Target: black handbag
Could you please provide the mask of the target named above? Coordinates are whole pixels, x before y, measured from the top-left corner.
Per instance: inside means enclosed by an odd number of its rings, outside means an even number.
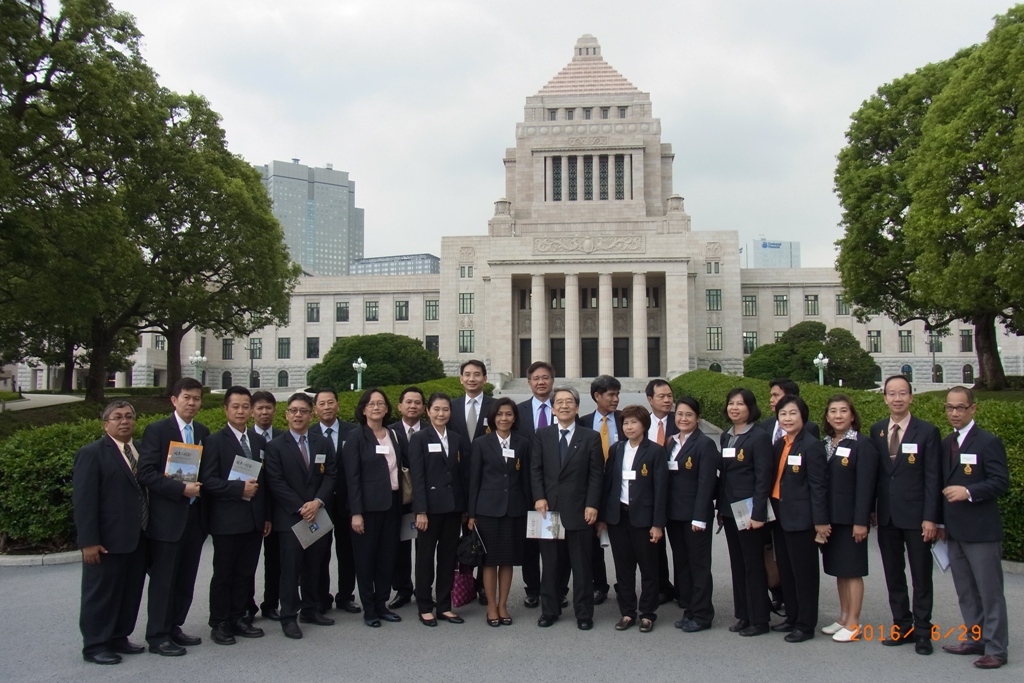
[[[457,558],[459,562],[465,565],[476,567],[482,565],[486,554],[486,548],[475,526],[472,534],[464,535],[460,540],[457,547]]]

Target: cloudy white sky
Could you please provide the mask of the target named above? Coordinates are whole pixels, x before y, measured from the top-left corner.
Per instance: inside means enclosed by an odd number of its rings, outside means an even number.
[[[802,242],[803,266],[832,265],[841,212],[831,186],[835,162],[851,113],[882,84],[985,39],[994,15],[1006,12],[1011,0],[772,0],[680,0],[653,2],[423,0],[112,0],[117,8],[133,13],[144,36],[144,55],[169,89],[204,94],[222,116],[231,149],[255,164],[295,157],[312,166],[332,163],[356,182],[356,204],[366,210],[366,256],[439,250],[441,235],[484,234],[495,200],[504,193],[503,153],[514,141],[515,124],[522,119],[524,102],[569,62],[578,36],[589,32],[599,39],[605,60],[650,96],[664,135],[675,151],[675,191],[684,196],[695,230],[738,230],[741,242],[761,236]]]

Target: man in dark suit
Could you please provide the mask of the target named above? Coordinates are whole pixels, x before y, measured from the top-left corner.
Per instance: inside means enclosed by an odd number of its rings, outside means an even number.
[[[567,555],[573,578],[573,602],[578,628],[586,631],[593,627],[592,539],[601,499],[604,461],[599,433],[576,424],[580,399],[575,389],[561,388],[554,391],[553,400],[556,424],[538,430],[533,437],[531,463],[531,487],[536,511],[543,513],[558,512],[565,531],[565,541],[551,540],[540,541],[543,570],[541,582],[542,615],[538,621],[540,627],[550,627],[560,615],[559,597],[560,569]]]
[[[931,637],[932,587],[932,559],[930,548],[937,535],[936,523],[941,519],[941,486],[940,437],[937,427],[909,414],[913,398],[911,383],[904,375],[888,377],[883,386],[884,398],[891,415],[871,426],[870,437],[879,455],[876,515],[879,545],[889,596],[889,602],[898,636],[882,640],[886,646],[898,646],[914,638],[916,652],[925,656],[933,652]],[[913,586],[913,612],[906,582],[905,566],[909,562]]]
[[[783,437],[784,432],[778,425],[778,421],[775,415],[777,405],[780,399],[787,395],[800,396],[800,386],[794,381],[787,378],[777,378],[772,380],[769,385],[770,389],[769,398],[771,416],[756,425],[766,431],[771,437],[773,444]],[[820,428],[815,422],[808,420],[805,425],[804,430],[820,440]]]
[[[170,443],[198,444],[211,433],[207,427],[193,420],[202,403],[202,384],[194,378],[182,378],[172,388],[171,400],[174,410],[172,416],[148,425],[144,431],[138,469],[138,480],[149,490],[150,512],[147,535],[150,542],[147,640],[151,652],[166,656],[178,656],[186,654],[185,646],[201,644],[201,638],[185,634],[181,629],[191,606],[201,553],[206,536],[199,482],[187,483],[164,476]]]
[[[326,614],[334,603],[345,612],[357,614],[362,610],[354,600],[355,580],[355,567],[352,546],[350,516],[348,512],[348,493],[344,478],[343,468],[339,467],[331,508],[334,521],[334,543],[338,566],[338,590],[332,601],[330,590],[330,554],[331,538],[327,540],[320,576],[319,605],[318,609],[321,614]],[[336,459],[344,443],[357,428],[355,424],[337,419],[339,407],[336,390],[329,388],[317,389],[314,399],[316,414],[319,421],[309,427],[310,434],[325,436],[329,441]]]
[[[645,390],[651,413],[651,424],[648,430],[648,439],[664,447],[679,430],[674,421],[674,395],[671,387],[665,379],[655,378],[648,383]],[[657,544],[660,603],[664,604],[672,600],[678,600],[675,588],[671,582],[666,540],[663,535]]]
[[[554,420],[551,402],[551,396],[555,374],[553,366],[543,361],[535,361],[527,369],[527,378],[533,397],[518,404],[516,422],[519,433],[531,443],[536,430],[551,425]],[[541,573],[540,566],[540,547],[537,539],[526,539],[524,543],[522,572],[526,596],[523,604],[528,608],[537,608],[540,604]],[[568,573],[566,573],[564,585],[568,585]],[[567,601],[563,598],[564,606],[568,605]],[[529,466],[528,460],[523,466]]]
[[[942,441],[943,518],[950,564],[964,624],[969,630],[970,639],[942,647],[945,652],[963,655],[982,655],[973,663],[978,669],[996,669],[1007,663],[1008,627],[1001,558],[1002,525],[997,499],[1007,492],[1009,477],[1005,447],[998,437],[978,427],[974,421],[976,406],[972,390],[958,385],[947,393],[945,408],[947,419],[955,431]],[[980,638],[974,638],[975,626],[980,628]]]
[[[276,621],[280,620],[279,605],[280,571],[280,551],[277,534],[268,533],[263,540],[264,580],[264,594],[262,602],[258,608],[266,618]],[[277,404],[275,396],[269,391],[262,390],[253,393],[252,398],[254,427],[253,431],[267,443],[278,436],[280,432],[273,427]],[[266,521],[273,523],[273,501],[271,496],[265,492],[264,500]],[[257,610],[254,599],[248,610],[245,618],[250,624]],[[255,596],[255,578],[250,592]]]
[[[122,655],[143,653],[146,649],[127,640],[137,620],[145,578],[146,544],[144,534],[148,521],[147,493],[136,479],[138,452],[131,439],[135,426],[135,409],[127,401],[114,401],[107,405],[102,416],[106,435],[80,449],[75,456],[73,474],[73,505],[78,544],[82,551],[82,585],[80,627],[83,637],[83,657],[87,661],[99,664],[118,664]]]
[[[597,406],[595,411],[581,417],[579,423],[598,432],[601,439],[603,455],[606,463],[612,446],[623,438],[621,411],[617,410],[622,385],[616,378],[606,375],[600,375],[593,380],[590,387],[590,393]],[[593,560],[594,604],[599,606],[607,599],[609,588],[604,551],[600,544],[600,536],[595,533],[593,544]]]
[[[236,457],[262,464],[265,453],[266,441],[246,426],[252,413],[250,391],[244,387],[232,386],[225,392],[224,407],[228,425],[204,439],[199,478],[203,486],[208,522],[214,545],[213,574],[210,586],[210,624],[212,641],[222,645],[235,644],[235,635],[250,638],[262,637],[265,632],[243,619],[253,599],[252,588],[263,538],[271,532],[271,523],[266,519],[265,494],[261,486],[264,476],[261,470],[254,479],[231,479]]]
[[[401,416],[400,420],[388,425],[389,429],[393,430],[399,442],[401,452],[400,456],[401,466],[408,469],[409,438],[423,427],[422,417],[425,409],[425,397],[421,389],[413,386],[405,388],[400,395],[398,407]],[[396,592],[396,596],[388,605],[388,609],[397,609],[411,602],[414,591],[412,576],[412,552],[413,540],[400,541],[396,557],[394,573],[392,580],[392,587]],[[411,503],[402,506],[402,515],[411,514]]]
[[[330,504],[336,481],[336,458],[330,443],[326,437],[309,433],[308,424],[312,416],[313,402],[306,393],[296,393],[289,398],[286,413],[290,431],[267,444],[265,460],[266,484],[275,500],[273,526],[279,537],[281,552],[281,625],[286,638],[300,639],[303,633],[296,622],[297,617],[304,623],[331,625],[334,621],[317,611],[323,554],[329,552],[328,535],[322,537],[304,550],[291,527],[301,522],[312,523],[322,507],[331,515]]]

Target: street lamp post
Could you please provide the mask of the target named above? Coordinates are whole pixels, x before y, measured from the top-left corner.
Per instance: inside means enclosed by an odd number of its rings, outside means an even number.
[[[202,368],[207,362],[207,357],[201,354],[200,350],[196,349],[192,355],[188,357],[189,364],[193,366],[196,380],[202,381],[201,374]]]
[[[813,359],[813,363],[818,370],[819,380],[819,385],[824,385],[824,371],[830,360],[820,352],[815,359]]]
[[[367,365],[360,356],[357,361],[353,362],[352,366],[357,375],[357,381],[356,390],[362,390],[362,374],[367,369]]]
[[[250,362],[250,369],[248,387],[255,388],[254,378],[255,380],[254,361],[257,356],[262,359],[262,339],[254,338],[250,338],[249,343],[246,348],[249,354]]]

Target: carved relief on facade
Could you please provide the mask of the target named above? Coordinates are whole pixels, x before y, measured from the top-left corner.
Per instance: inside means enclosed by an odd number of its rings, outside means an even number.
[[[557,313],[552,315],[550,322],[551,326],[551,334],[564,334],[565,330],[565,323],[564,314]]]
[[[613,318],[613,327],[614,333],[618,335],[629,334],[631,330],[631,314],[618,311],[615,311]]]
[[[459,254],[459,259],[460,263],[466,263],[475,261],[476,254],[475,253],[475,248],[466,246],[461,248]]]
[[[596,253],[614,253],[618,252],[637,253],[645,253],[645,236],[617,236],[613,235],[593,236],[578,236],[551,238],[534,238],[533,254]]]
[[[708,313],[708,321],[709,325],[714,326],[721,326],[721,314],[716,312]]]
[[[569,137],[568,142],[569,146],[574,147],[586,147],[603,146],[608,144],[608,138],[603,136],[587,136],[583,137]],[[594,125],[593,129],[597,129]]]
[[[708,242],[705,246],[705,256],[709,258],[720,258],[722,255],[722,248],[721,243],[717,242]]]
[[[661,332],[662,327],[661,318],[654,316],[648,316],[647,326],[648,328],[648,334],[651,335],[657,334]]]
[[[598,328],[598,319],[596,314],[584,312],[580,317],[580,329],[581,333],[592,334],[597,334]]]
[[[473,329],[473,315],[463,315],[459,317],[459,329]]]

